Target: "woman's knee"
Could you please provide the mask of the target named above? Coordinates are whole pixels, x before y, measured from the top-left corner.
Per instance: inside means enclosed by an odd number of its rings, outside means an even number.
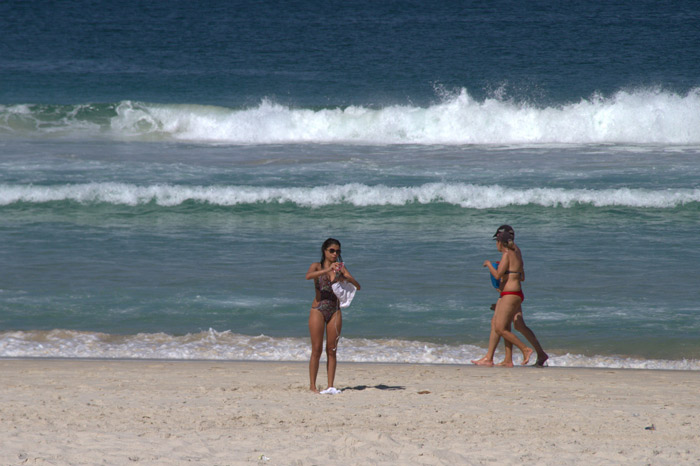
[[[320,359],[321,356],[323,351],[322,350],[322,345],[320,345],[317,347],[312,346],[311,351],[311,358],[314,359]]]

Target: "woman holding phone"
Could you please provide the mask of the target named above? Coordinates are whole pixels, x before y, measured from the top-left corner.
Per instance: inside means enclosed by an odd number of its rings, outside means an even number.
[[[342,314],[339,301],[332,288],[332,284],[339,281],[347,281],[351,283],[359,290],[360,286],[341,261],[341,246],[339,241],[333,238],[328,238],[321,247],[321,260],[311,264],[306,274],[306,280],[314,279],[315,295],[311,308],[309,318],[309,329],[311,341],[311,354],[309,366],[310,390],[319,394],[316,382],[323,345],[324,329],[326,334],[326,343],[328,386],[324,393],[334,394],[339,392],[334,388],[334,380],[337,362],[336,355],[337,346],[342,328]]]

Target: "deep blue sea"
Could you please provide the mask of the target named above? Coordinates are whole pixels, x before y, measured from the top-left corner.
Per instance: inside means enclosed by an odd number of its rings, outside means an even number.
[[[314,283],[303,278],[327,236],[341,240],[344,261],[363,287],[344,316],[340,361],[466,363],[486,352],[492,303],[498,298],[482,262],[500,258],[491,237],[498,225],[512,224],[526,265],[524,316],[557,366],[700,370],[700,249],[700,3],[687,1],[555,2],[399,2],[77,1],[5,1],[0,4],[0,342],[0,357],[306,360],[310,354],[307,324]]]

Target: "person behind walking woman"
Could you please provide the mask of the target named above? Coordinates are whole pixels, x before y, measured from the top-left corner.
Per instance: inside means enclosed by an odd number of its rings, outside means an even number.
[[[312,304],[309,317],[309,328],[311,343],[311,354],[309,366],[310,390],[319,394],[316,382],[323,345],[324,329],[326,334],[326,346],[328,386],[324,392],[335,393],[334,380],[337,362],[336,357],[337,346],[342,328],[342,314],[339,301],[332,289],[332,284],[338,281],[347,281],[351,283],[360,291],[360,286],[340,260],[341,252],[341,246],[339,241],[333,238],[328,238],[321,247],[321,260],[311,264],[306,275],[307,280],[314,279],[315,297]]]

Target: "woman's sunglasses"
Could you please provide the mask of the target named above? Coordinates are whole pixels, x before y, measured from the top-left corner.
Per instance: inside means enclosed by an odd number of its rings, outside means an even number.
[[[341,254],[341,250],[340,249],[328,248],[328,252],[332,254]]]

